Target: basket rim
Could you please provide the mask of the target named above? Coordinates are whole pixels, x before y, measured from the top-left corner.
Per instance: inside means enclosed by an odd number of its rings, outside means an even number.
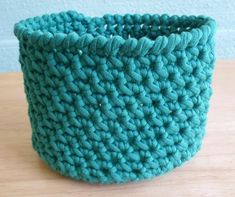
[[[195,16],[192,15],[188,16],[184,15],[180,16],[174,15],[170,16],[167,14],[157,15],[159,14],[145,14],[141,15],[137,14],[129,14],[121,15],[115,14],[113,15],[107,14],[101,17],[88,17],[75,11],[64,12],[49,14],[45,14],[39,17],[39,16],[22,20],[14,25],[14,33],[20,42],[29,42],[34,45],[49,50],[55,48],[59,50],[62,49],[74,48],[77,50],[84,50],[84,48],[88,47],[94,51],[100,50],[102,47],[106,56],[114,55],[118,52],[121,54],[129,54],[133,56],[151,54],[156,55],[162,53],[169,53],[174,50],[183,50],[187,48],[194,47],[200,44],[204,45],[213,37],[216,27],[216,23],[214,19],[203,15]],[[48,22],[49,19],[57,23],[63,24],[71,21],[75,17],[84,20],[88,23],[93,22],[95,23],[98,20],[109,20],[109,17],[132,17],[132,19],[137,17],[154,18],[160,20],[168,20],[174,17],[181,20],[200,20],[203,22],[199,27],[193,28],[188,31],[184,31],[177,33],[170,33],[167,35],[162,35],[158,36],[154,39],[144,36],[138,39],[134,37],[128,38],[124,38],[118,35],[114,35],[109,38],[103,35],[94,36],[90,33],[85,33],[81,35],[74,31],[70,33],[59,33],[43,32],[40,30],[32,30],[31,27],[36,22],[41,23]]]

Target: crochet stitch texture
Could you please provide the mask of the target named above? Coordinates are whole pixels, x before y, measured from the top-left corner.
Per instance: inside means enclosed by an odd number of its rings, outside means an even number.
[[[215,28],[215,21],[209,17],[201,16],[184,16],[152,15],[148,14],[140,15],[106,15],[102,17],[86,17],[74,11],[69,11],[57,14],[45,15],[21,21],[15,25],[14,32],[19,40],[20,48],[20,62],[23,73],[25,91],[29,105],[28,109],[32,130],[32,140],[33,146],[43,160],[53,169],[63,175],[93,183],[117,183],[141,180],[164,174],[194,156],[199,149],[204,135],[207,114],[211,92],[211,81],[214,64],[214,45],[213,36]]]

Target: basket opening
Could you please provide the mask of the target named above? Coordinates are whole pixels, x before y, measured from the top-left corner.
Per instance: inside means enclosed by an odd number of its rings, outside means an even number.
[[[99,17],[89,18],[77,13],[71,12],[61,14],[57,18],[52,15],[45,15],[32,20],[25,23],[25,28],[31,31],[39,31],[45,33],[49,32],[54,35],[58,33],[62,33],[67,34],[74,32],[81,36],[87,33],[91,34],[95,37],[101,35],[110,38],[116,35],[120,36],[124,39],[133,38],[139,39],[142,37],[146,37],[154,41],[158,36],[168,36],[173,33],[174,34],[179,34],[182,32],[186,32],[190,31],[194,28],[197,28],[203,25],[207,22],[207,18],[192,16],[185,16],[177,17],[179,16],[157,15],[152,15],[146,14],[141,16],[136,14],[132,15],[127,14],[123,16],[117,15],[106,15],[103,17]],[[68,15],[70,17],[68,20]]]

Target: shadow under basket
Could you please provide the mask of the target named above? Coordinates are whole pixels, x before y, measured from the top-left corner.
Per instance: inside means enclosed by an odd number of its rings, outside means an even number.
[[[91,183],[120,183],[148,179],[168,172],[193,157],[200,148],[204,134],[211,93],[211,82],[214,65],[214,42],[215,20],[205,16],[178,16],[139,14],[113,15],[106,15],[102,17],[87,17],[74,11],[60,13],[31,18],[21,21],[14,26],[14,32],[19,41],[21,66],[24,78],[24,87],[28,103],[28,112],[32,129],[32,140],[33,146],[43,161],[54,170],[65,176]]]

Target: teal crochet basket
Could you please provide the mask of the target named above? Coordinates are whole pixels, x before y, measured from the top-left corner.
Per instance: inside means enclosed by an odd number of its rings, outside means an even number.
[[[168,172],[193,157],[200,148],[204,134],[211,91],[211,82],[214,64],[214,44],[213,37],[215,29],[215,21],[209,17],[201,16],[184,16],[152,15],[148,14],[140,15],[106,15],[102,17],[87,17],[74,11],[70,11],[57,14],[45,15],[20,21],[14,27],[14,32],[19,40],[20,52],[20,61],[24,79],[24,86],[28,104],[28,109],[32,130],[32,141],[33,147],[44,161],[54,170],[65,176],[91,183],[120,183],[151,178]]]

